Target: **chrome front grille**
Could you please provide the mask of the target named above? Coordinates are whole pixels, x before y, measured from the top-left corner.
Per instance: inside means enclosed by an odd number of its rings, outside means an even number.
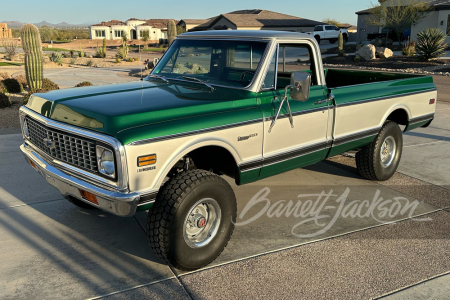
[[[74,166],[94,173],[98,173],[98,169],[96,159],[96,152],[95,143],[87,139],[82,138],[66,133],[47,128],[47,127],[27,116],[26,118],[29,134],[29,139],[32,144],[51,157]],[[45,142],[52,142],[50,148]]]

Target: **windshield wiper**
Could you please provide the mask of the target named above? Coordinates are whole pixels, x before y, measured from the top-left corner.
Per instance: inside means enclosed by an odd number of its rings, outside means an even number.
[[[205,85],[211,89],[211,93],[212,92],[216,89],[213,86],[205,81],[199,79],[194,77],[184,76],[181,77],[187,79],[191,80],[196,81]]]
[[[169,83],[169,80],[163,76],[154,74],[149,74],[148,77],[159,79],[163,80],[164,82]]]

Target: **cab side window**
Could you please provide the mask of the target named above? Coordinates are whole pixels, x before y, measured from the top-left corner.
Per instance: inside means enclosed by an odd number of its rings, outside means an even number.
[[[317,85],[318,81],[316,75],[314,57],[312,49],[308,45],[302,44],[280,44],[279,47],[278,58],[277,81],[276,85],[276,89],[284,89],[290,82],[291,73],[295,71],[306,72],[311,74],[311,81],[312,85]]]

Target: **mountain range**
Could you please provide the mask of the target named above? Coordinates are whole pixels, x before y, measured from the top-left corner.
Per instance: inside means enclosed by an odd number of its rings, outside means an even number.
[[[32,23],[38,27],[46,26],[54,28],[86,28],[96,23],[97,22],[88,22],[80,24],[69,24],[65,22],[54,24],[44,21],[37,23]],[[7,23],[8,28],[19,28],[26,24],[19,21],[2,21],[1,23]]]

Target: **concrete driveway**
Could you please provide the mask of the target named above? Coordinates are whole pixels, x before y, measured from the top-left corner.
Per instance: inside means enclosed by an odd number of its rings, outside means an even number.
[[[450,190],[440,186],[435,177],[448,178],[447,168],[433,167],[434,172],[428,172],[429,164],[426,153],[438,153],[442,165],[449,165],[450,155],[440,150],[447,141],[441,131],[450,131],[450,125],[446,122],[448,105],[439,104],[435,122],[427,131],[418,130],[405,137],[405,149],[400,171],[392,180],[380,184],[364,180],[346,168],[345,161],[341,164],[320,163],[240,187],[231,183],[238,199],[238,224],[229,245],[218,259],[206,268],[190,273],[181,272],[170,267],[153,254],[146,240],[145,228],[146,212],[138,213],[135,218],[119,218],[97,210],[85,210],[74,206],[46,184],[44,179],[25,162],[18,148],[22,140],[19,134],[0,135],[0,299],[79,299],[96,298],[133,299],[155,298],[168,299],[267,298],[314,299],[364,299],[385,296],[401,298],[401,294],[388,295],[392,292],[437,277],[436,281],[423,282],[433,287],[428,290],[444,292],[446,287],[439,276],[450,271]],[[303,217],[264,214],[253,222],[242,224],[264,209],[263,203],[251,207],[245,215],[240,214],[254,196],[264,192],[272,207],[278,201],[316,201],[318,193],[332,191],[333,195],[319,214],[329,216],[320,221]],[[406,199],[409,204],[416,203],[416,208],[404,214],[383,214],[381,210],[375,210],[370,217],[352,217],[340,211],[338,198],[349,188],[345,203],[361,200],[373,201],[374,196],[386,199]],[[421,139],[431,139],[439,143],[428,143],[426,151],[415,151],[423,145]],[[424,182],[403,174],[421,177]],[[408,288],[402,293],[412,293]]]

